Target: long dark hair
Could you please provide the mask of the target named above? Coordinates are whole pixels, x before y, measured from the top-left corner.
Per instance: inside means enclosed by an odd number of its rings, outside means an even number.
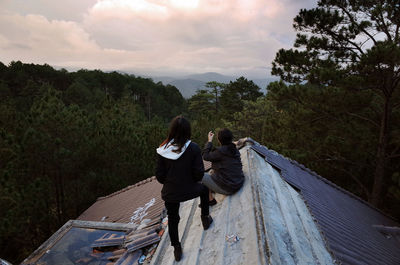
[[[161,145],[168,144],[173,138],[173,140],[172,144],[178,147],[178,149],[174,150],[174,152],[179,153],[181,152],[182,148],[185,144],[191,137],[191,127],[190,122],[181,115],[179,115],[172,120],[170,124],[167,140],[166,138]]]
[[[225,128],[219,130],[217,135],[218,139],[222,146],[223,145],[227,145],[230,152],[234,153],[236,152],[236,148],[235,144],[232,143],[233,139],[233,135],[231,131],[229,129]]]

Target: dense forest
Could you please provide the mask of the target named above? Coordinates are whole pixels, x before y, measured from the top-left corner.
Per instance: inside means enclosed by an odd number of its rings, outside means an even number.
[[[0,220],[1,256],[12,261],[21,260],[68,220],[76,218],[100,196],[108,194],[153,175],[154,149],[165,135],[165,129],[169,120],[177,113],[183,113],[186,107],[186,102],[176,88],[155,83],[148,79],[126,75],[115,72],[110,73],[82,70],[72,73],[62,70],[56,70],[48,65],[36,65],[13,62],[6,66],[0,63]]]
[[[269,83],[266,95],[251,81],[243,77],[227,84],[209,81],[206,90],[201,90],[186,101],[175,87],[154,82],[150,79],[114,72],[105,73],[99,70],[84,70],[69,72],[64,69],[57,70],[48,65],[25,64],[18,61],[0,66],[0,257],[13,262],[20,262],[69,219],[75,219],[100,196],[106,195],[153,175],[155,162],[155,149],[165,136],[170,119],[181,113],[191,120],[193,140],[201,145],[207,140],[207,131],[227,127],[233,130],[236,139],[248,136],[272,149],[305,165],[324,177],[364,199],[394,218],[400,219],[400,6],[394,1],[331,1],[320,0],[317,8],[300,11],[294,21],[294,27],[298,33],[293,49],[279,50],[273,63],[272,74],[280,77],[282,81]]]

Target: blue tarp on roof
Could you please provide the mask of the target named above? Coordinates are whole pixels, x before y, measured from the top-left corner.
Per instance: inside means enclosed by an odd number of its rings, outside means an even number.
[[[267,162],[276,167],[281,171],[281,176],[290,184],[300,190],[300,192],[319,226],[326,238],[329,247],[337,259],[343,264],[400,265],[400,244],[395,238],[387,237],[374,226],[379,225],[391,227],[399,227],[400,225],[390,218],[361,199],[319,176],[315,173],[294,161],[292,161],[263,146],[255,144],[251,148],[264,157]]]

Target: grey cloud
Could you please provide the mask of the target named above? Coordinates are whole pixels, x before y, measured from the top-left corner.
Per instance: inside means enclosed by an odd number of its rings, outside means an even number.
[[[8,41],[5,58],[15,59],[12,56],[19,56],[28,61],[59,65],[63,67],[88,68],[96,68],[112,70],[135,69],[135,71],[182,72],[201,72],[214,71],[229,74],[240,75],[242,74],[260,76],[268,75],[270,66],[276,52],[282,47],[287,48],[291,46],[295,35],[292,25],[293,18],[301,7],[311,5],[314,1],[305,0],[300,2],[283,0],[284,9],[276,16],[267,16],[255,11],[254,16],[242,20],[229,13],[208,15],[204,13],[183,15],[178,13],[164,19],[134,15],[122,18],[102,16],[87,10],[96,3],[96,0],[69,1],[62,4],[58,1],[46,0],[30,1],[16,0],[6,2],[9,13],[30,14],[42,14],[47,19],[41,19],[40,27],[28,25],[32,18],[20,16],[14,24],[8,23],[9,27],[0,27],[0,32]],[[4,21],[4,16],[0,11],[0,22]],[[31,52],[19,52],[28,49],[32,47]],[[66,21],[76,21],[71,23]]]
[[[45,17],[50,20],[62,20],[81,21],[84,15],[88,12],[89,8],[93,6],[98,0],[86,0],[68,1],[46,0],[36,0],[32,1],[26,0],[12,0],[10,1],[5,1],[3,8],[16,13],[23,15],[34,14],[41,15]]]
[[[15,50],[13,49],[20,50],[32,50],[30,46],[22,43],[18,43],[14,42],[15,43],[11,43],[5,46],[4,49],[9,50]]]

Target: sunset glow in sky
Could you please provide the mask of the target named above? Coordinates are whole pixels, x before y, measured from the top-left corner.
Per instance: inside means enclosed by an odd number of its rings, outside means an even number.
[[[116,70],[149,75],[168,75],[211,72],[217,72],[222,74],[262,78],[270,76],[270,67],[277,51],[281,48],[288,48],[292,46],[295,35],[292,25],[293,19],[300,9],[315,6],[315,1],[307,0],[129,0],[72,0],[66,1],[42,0],[0,0],[0,61],[5,64],[18,60],[27,63],[49,64],[57,68],[62,67],[73,70],[82,68],[108,70]]]

